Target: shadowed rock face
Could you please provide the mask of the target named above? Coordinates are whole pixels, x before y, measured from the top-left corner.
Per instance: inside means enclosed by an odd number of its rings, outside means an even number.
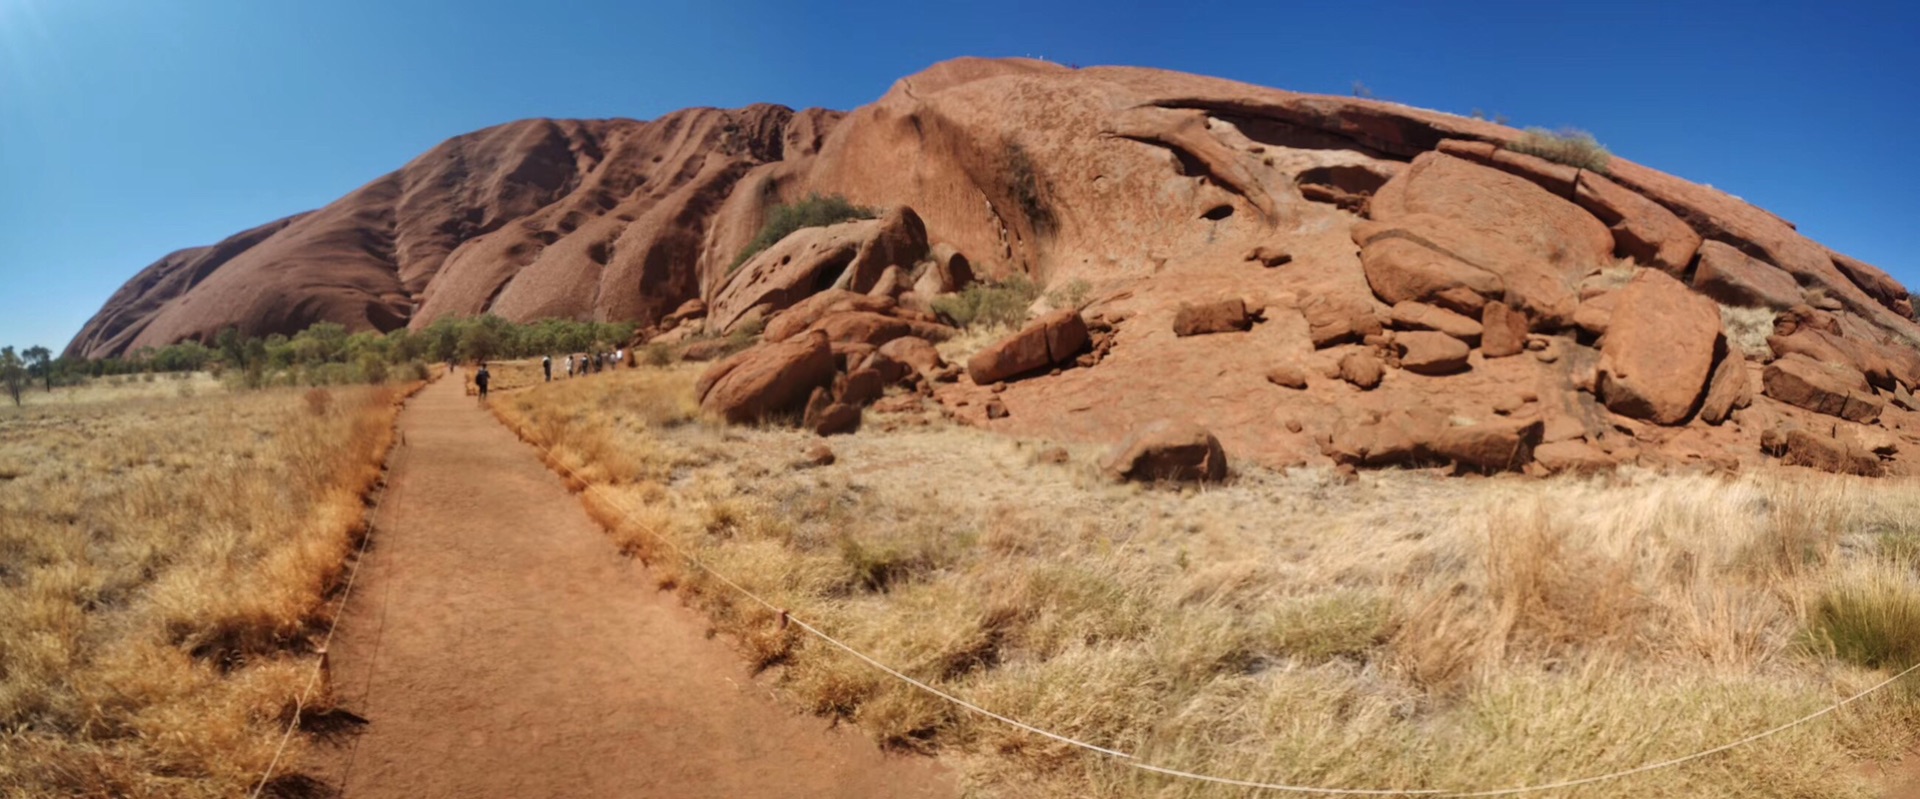
[[[738,110],[688,109],[656,120],[520,121],[457,137],[326,207],[239,234],[216,245],[179,251],[147,268],[113,296],[68,347],[68,353],[100,358],[189,339],[208,341],[227,326],[251,335],[295,332],[318,322],[337,322],[353,330],[419,327],[443,316],[493,312],[508,318],[658,319],[701,293],[699,274],[688,266],[698,258],[719,205],[752,167],[813,149],[840,114],[763,105]]]
[[[1096,346],[1069,361],[993,388],[962,378],[920,387],[952,415],[1019,435],[1107,441],[1174,408],[1212,432],[1238,463],[1325,463],[1347,438],[1410,436],[1406,452],[1459,454],[1461,437],[1529,443],[1475,468],[1520,466],[1535,448],[1586,468],[1594,459],[1722,464],[1757,458],[1762,431],[1792,428],[1839,436],[1836,424],[1861,424],[1766,392],[1758,354],[1748,370],[1722,366],[1741,355],[1707,298],[1779,317],[1772,354],[1817,352],[1860,372],[1874,396],[1912,390],[1920,378],[1920,333],[1906,289],[1872,266],[1829,251],[1777,217],[1729,195],[1615,158],[1606,177],[1498,149],[1518,132],[1499,125],[1377,101],[1304,95],[1169,71],[1116,67],[1073,69],[1035,61],[958,59],[900,80],[876,102],[847,113],[759,106],[736,110],[690,109],[650,122],[525,120],[459,137],[329,206],[162,259],[119,290],[68,349],[78,355],[109,356],[238,327],[248,334],[292,332],[319,321],[384,330],[488,311],[518,321],[554,317],[637,321],[649,333],[724,332],[757,315],[769,331],[854,328],[781,316],[825,313],[818,292],[877,293],[901,314],[957,283],[934,268],[957,263],[986,280],[1024,273],[1049,289],[1079,284]],[[830,193],[886,212],[887,219],[801,233],[731,270],[774,204]],[[1861,439],[1893,444],[1868,449],[1897,462],[1920,450],[1920,417],[1892,406]],[[1183,337],[1174,330],[1181,308],[1243,307],[1245,321]],[[1634,301],[1635,269],[1661,272],[1659,303]],[[853,361],[860,347],[833,332],[836,361]],[[671,312],[694,299],[712,311],[684,323]],[[1379,364],[1358,389],[1341,364]]]

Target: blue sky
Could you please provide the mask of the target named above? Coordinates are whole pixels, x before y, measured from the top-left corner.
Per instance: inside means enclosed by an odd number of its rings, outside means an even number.
[[[1792,221],[1821,242],[1884,267],[1908,285],[1920,284],[1920,180],[1910,136],[1920,125],[1920,12],[1911,5],[1736,3],[1299,3],[969,2],[940,7],[911,3],[746,3],[441,0],[290,2],[243,0],[0,0],[0,343],[61,347],[119,284],[161,255],[331,201],[453,135],[527,116],[648,118],[688,105],[737,106],[759,101],[850,108],[877,98],[893,80],[955,55],[1034,56],[1076,65],[1127,64],[1191,71],[1306,92],[1345,93],[1359,79],[1382,98],[1462,113],[1479,108],[1508,115],[1517,125],[1584,126],[1621,156],[1741,195]]]

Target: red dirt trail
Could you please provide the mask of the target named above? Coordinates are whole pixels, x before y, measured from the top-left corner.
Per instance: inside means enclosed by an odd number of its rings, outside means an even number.
[[[332,684],[340,706],[368,722],[326,747],[307,770],[349,799],[467,797],[948,797],[958,792],[932,760],[883,753],[867,739],[780,707],[721,640],[707,638],[705,620],[655,588],[639,565],[621,556],[556,476],[451,380],[439,380],[419,394],[399,417],[405,445],[396,450],[373,538],[331,649]]]

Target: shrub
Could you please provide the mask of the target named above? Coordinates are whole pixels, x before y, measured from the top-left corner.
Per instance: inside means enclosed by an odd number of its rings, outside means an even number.
[[[1809,614],[1810,638],[1815,648],[1845,661],[1869,668],[1903,669],[1920,661],[1920,595],[1900,580],[1879,575],[1874,579],[1838,586],[1821,595]]]
[[[1092,287],[1087,280],[1076,278],[1047,293],[1048,302],[1055,309],[1071,308],[1077,310],[1082,310],[1089,304]]]
[[[998,283],[975,283],[959,293],[943,296],[932,301],[935,312],[960,327],[1014,325],[1025,321],[1031,304],[1039,295],[1039,288],[1025,275],[1016,275]]]
[[[873,208],[855,205],[842,196],[813,193],[797,203],[777,205],[772,209],[765,224],[730,266],[729,273],[735,271],[753,256],[777,243],[792,233],[802,228],[827,226],[851,220],[875,218],[879,213]]]
[[[1600,173],[1607,174],[1611,153],[1589,133],[1571,127],[1556,132],[1538,128],[1527,128],[1521,137],[1507,144],[1506,150],[1537,156],[1554,162]]]

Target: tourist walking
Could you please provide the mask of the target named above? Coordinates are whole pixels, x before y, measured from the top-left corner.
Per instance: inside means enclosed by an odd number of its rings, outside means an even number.
[[[490,379],[490,373],[485,362],[480,362],[479,366],[474,378],[478,393],[481,398],[486,398],[488,394]]]
[[[543,356],[542,364],[545,380],[545,382],[551,382],[552,378],[552,365],[550,355]]]

